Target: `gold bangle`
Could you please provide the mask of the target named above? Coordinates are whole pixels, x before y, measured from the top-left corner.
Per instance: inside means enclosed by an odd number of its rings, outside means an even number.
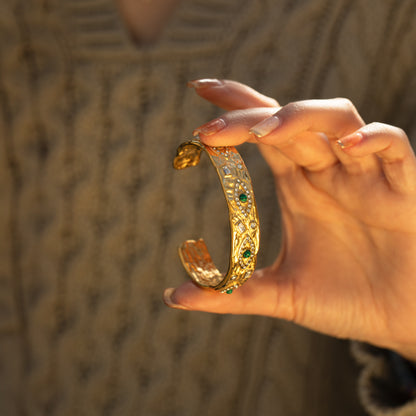
[[[231,247],[228,271],[225,275],[218,271],[213,262],[203,239],[185,241],[179,248],[179,255],[185,269],[195,283],[202,287],[214,289],[223,293],[232,293],[233,289],[238,288],[250,278],[255,269],[260,238],[258,214],[250,177],[246,167],[240,155],[234,147],[212,147],[205,145],[199,141],[195,140],[183,143],[179,146],[173,163],[175,170],[195,166],[199,163],[202,150],[207,153],[218,174],[227,203],[229,214],[231,237]]]

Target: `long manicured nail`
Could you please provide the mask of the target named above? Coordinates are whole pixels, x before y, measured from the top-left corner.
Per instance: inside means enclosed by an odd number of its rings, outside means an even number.
[[[193,131],[193,135],[195,136],[201,134],[207,136],[212,135],[218,132],[226,127],[226,125],[225,121],[221,118],[217,118],[197,128]]]
[[[276,115],[274,115],[270,117],[263,120],[254,126],[250,129],[250,132],[254,134],[257,138],[261,138],[269,134],[278,127],[281,123],[280,118]]]
[[[164,303],[168,306],[175,309],[188,310],[190,309],[178,303],[177,303],[174,297],[175,289],[173,288],[166,288],[164,292],[163,297]]]
[[[204,88],[208,88],[219,87],[224,85],[224,83],[222,80],[206,78],[207,79],[202,79],[192,80],[187,83],[188,87],[195,88],[195,89]]]
[[[362,133],[358,132],[352,134],[348,136],[346,136],[337,141],[337,144],[343,149],[349,148],[357,144],[364,139]]]

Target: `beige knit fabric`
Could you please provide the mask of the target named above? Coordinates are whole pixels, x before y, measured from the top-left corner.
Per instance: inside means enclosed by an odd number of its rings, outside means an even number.
[[[345,342],[314,334],[285,322],[261,317],[219,316],[170,310],[160,301],[164,287],[178,285],[186,279],[175,250],[184,239],[203,236],[220,265],[226,263],[228,243],[225,205],[214,174],[206,164],[192,171],[174,172],[171,163],[176,147],[198,125],[219,113],[185,87],[187,80],[202,77],[224,77],[242,81],[285,103],[298,99],[349,96],[367,121],[385,121],[402,127],[411,135],[416,135],[415,19],[415,0],[283,0],[183,0],[161,39],[151,47],[131,43],[111,0],[0,0],[0,253],[0,415],[141,415],[146,416],[361,415],[356,393],[357,368],[351,363]],[[261,266],[272,262],[279,248],[279,219],[272,178],[254,146],[242,146],[242,152],[253,179],[262,226]]]
[[[370,413],[379,416],[412,416],[416,414],[416,400],[409,400],[409,386],[405,386],[408,380],[403,379],[403,375],[397,376],[397,367],[393,368],[392,360],[388,357],[389,351],[377,348],[367,344],[356,342],[351,342],[351,351],[356,359],[363,365],[363,370],[359,380],[359,389],[362,402]]]

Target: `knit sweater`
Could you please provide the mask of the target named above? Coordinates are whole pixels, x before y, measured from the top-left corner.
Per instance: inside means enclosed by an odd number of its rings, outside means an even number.
[[[153,45],[136,45],[129,38],[112,0],[0,0],[0,265],[0,415],[132,415],[155,416],[222,415],[347,416],[365,414],[356,394],[358,369],[351,360],[346,342],[319,335],[285,322],[264,317],[212,315],[169,310],[160,300],[164,287],[178,285],[187,279],[177,256],[177,246],[187,238],[204,237],[217,264],[226,266],[228,251],[226,207],[213,171],[206,163],[190,172],[174,172],[171,163],[177,145],[188,137],[193,128],[217,115],[219,111],[186,89],[186,80],[209,76],[239,80],[284,103],[300,99],[345,96],[353,101],[366,121],[384,121],[404,128],[411,138],[416,136],[416,107],[415,0],[317,0],[183,0],[160,39]],[[254,146],[240,147],[252,177],[260,216],[262,237],[259,268],[271,263],[279,251],[280,223],[272,175]],[[416,404],[406,412],[398,403],[375,404],[365,381],[360,386],[365,407],[372,415],[416,415]]]

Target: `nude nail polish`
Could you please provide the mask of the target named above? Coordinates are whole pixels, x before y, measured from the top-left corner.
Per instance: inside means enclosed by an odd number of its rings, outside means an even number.
[[[222,80],[206,78],[207,79],[202,79],[192,80],[187,83],[188,87],[195,88],[195,89],[206,88],[220,87],[224,85],[224,83]]]
[[[166,305],[172,308],[177,309],[186,310],[190,310],[185,306],[178,304],[174,299],[175,288],[167,288],[164,292],[163,296],[163,300]]]
[[[257,138],[261,138],[269,134],[278,127],[280,126],[281,122],[277,115],[274,115],[262,121],[257,124],[250,129],[250,132],[254,134]]]
[[[347,136],[346,136],[342,138],[337,141],[337,144],[343,149],[349,148],[357,144],[361,141],[362,141],[363,137],[362,133],[358,132]]]
[[[194,136],[202,134],[203,135],[207,136],[212,135],[218,132],[226,127],[226,125],[225,121],[221,118],[217,118],[197,128],[192,132]]]

